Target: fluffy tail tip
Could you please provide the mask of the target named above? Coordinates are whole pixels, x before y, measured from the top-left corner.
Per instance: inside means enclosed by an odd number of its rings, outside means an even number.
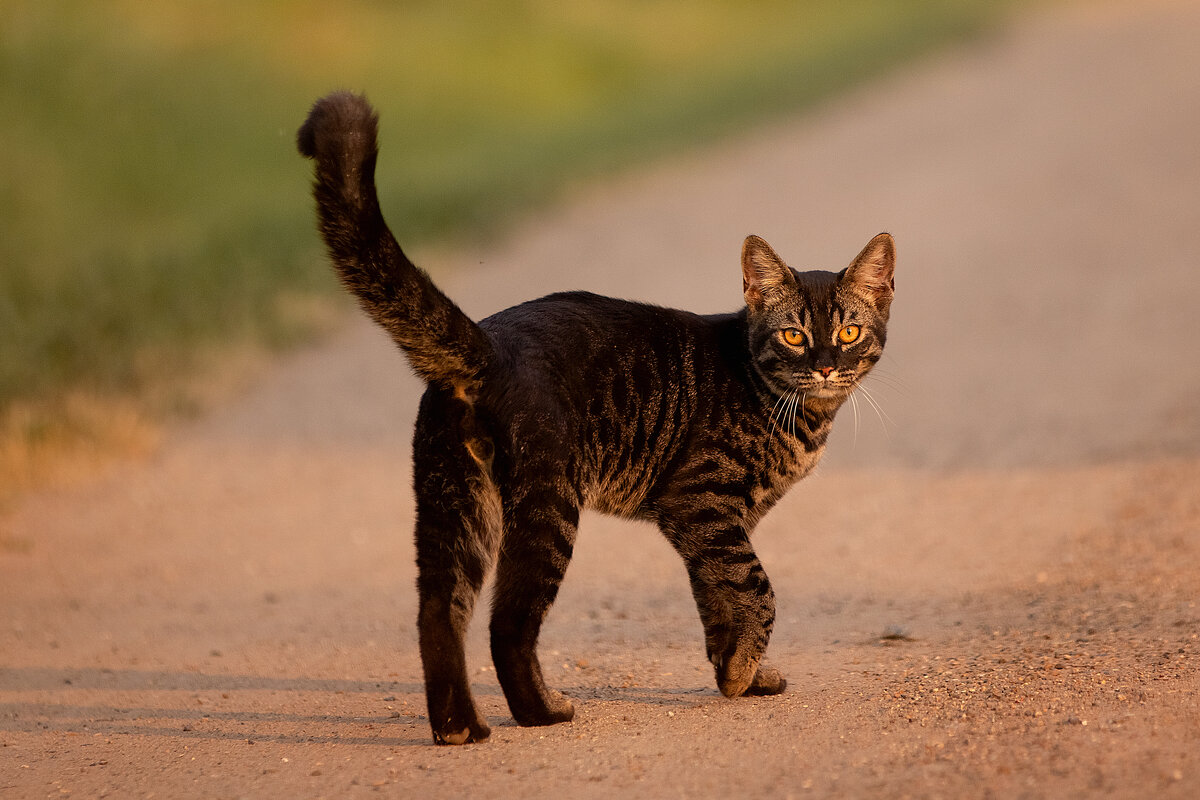
[[[337,156],[354,150],[360,154],[375,150],[376,144],[377,116],[364,96],[345,91],[337,91],[317,100],[297,134],[297,145],[301,154],[308,158],[320,159],[325,155]]]

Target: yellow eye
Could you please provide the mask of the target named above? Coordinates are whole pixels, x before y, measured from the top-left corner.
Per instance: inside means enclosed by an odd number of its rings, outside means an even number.
[[[841,329],[838,335],[839,340],[844,344],[851,344],[858,340],[862,331],[859,326],[851,324]]]
[[[799,347],[804,345],[806,340],[802,331],[794,328],[789,328],[782,331],[784,341],[789,345],[795,347]]]

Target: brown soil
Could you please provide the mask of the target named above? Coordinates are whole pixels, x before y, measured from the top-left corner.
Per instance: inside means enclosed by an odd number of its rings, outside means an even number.
[[[755,541],[779,596],[772,660],[791,680],[782,697],[728,701],[716,693],[682,566],[652,528],[588,515],[561,597],[543,633],[542,658],[552,682],[577,701],[575,722],[541,730],[513,725],[488,661],[481,617],[469,649],[492,740],[460,749],[431,746],[416,652],[408,438],[420,388],[390,346],[363,322],[326,347],[279,364],[243,399],[171,436],[155,456],[74,488],[30,496],[0,517],[0,797],[156,797],[553,796],[1200,797],[1200,378],[1196,231],[1200,229],[1200,7],[1186,2],[1127,3],[1045,13],[787,124],[586,192],[486,252],[417,253],[452,274],[445,287],[475,315],[557,288],[584,288],[712,312],[739,302],[738,250],[744,233],[761,233],[797,265],[839,266],[880,228],[897,235],[900,256],[890,353],[871,391],[890,419],[846,409],[823,472],[802,484],[761,525]],[[382,169],[399,156],[385,141]]]

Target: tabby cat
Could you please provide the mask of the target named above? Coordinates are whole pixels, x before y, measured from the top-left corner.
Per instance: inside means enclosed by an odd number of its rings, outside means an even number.
[[[337,92],[317,102],[297,135],[300,152],[315,161],[314,191],[321,233],[341,280],[400,347],[428,386],[421,400],[414,439],[420,649],[433,740],[447,745],[483,741],[491,731],[472,700],[463,637],[482,583],[496,565],[490,641],[496,673],[513,716],[520,725],[547,725],[572,719],[573,703],[545,684],[536,651],[539,632],[571,557],[582,507],[654,522],[686,564],[719,689],[727,696],[779,694],[786,682],[763,658],[775,616],[774,592],[748,538],[755,525],[792,484],[812,470],[823,452],[834,414],[882,355],[893,288],[894,242],[879,233],[842,272],[794,272],[758,236],[745,239],[741,259],[745,306],[734,313],[706,316],[580,292],[560,293],[526,302],[474,323],[407,259],[384,222],[374,186],[377,117],[363,97]]]

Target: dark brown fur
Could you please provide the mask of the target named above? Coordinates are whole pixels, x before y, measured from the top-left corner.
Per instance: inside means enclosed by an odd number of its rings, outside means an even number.
[[[794,272],[758,237],[747,237],[741,258],[745,307],[733,314],[706,316],[572,291],[536,299],[474,323],[406,258],[384,223],[375,193],[376,117],[363,98],[342,92],[318,101],[298,135],[300,151],[316,161],[315,193],[322,235],[341,278],[370,316],[390,333],[428,385],[420,406],[414,441],[420,644],[431,728],[436,743],[482,741],[490,732],[471,697],[462,639],[480,589],[494,563],[495,585],[490,631],[494,665],[513,717],[521,725],[544,725],[572,719],[573,705],[545,684],[536,652],[538,633],[571,557],[581,510],[585,507],[657,523],[687,567],[719,688],[727,696],[779,693],[786,683],[763,659],[775,616],[774,594],[750,543],[749,534],[763,514],[820,459],[835,412],[882,354],[893,287],[894,245],[887,233],[874,238],[847,269],[839,272]]]

